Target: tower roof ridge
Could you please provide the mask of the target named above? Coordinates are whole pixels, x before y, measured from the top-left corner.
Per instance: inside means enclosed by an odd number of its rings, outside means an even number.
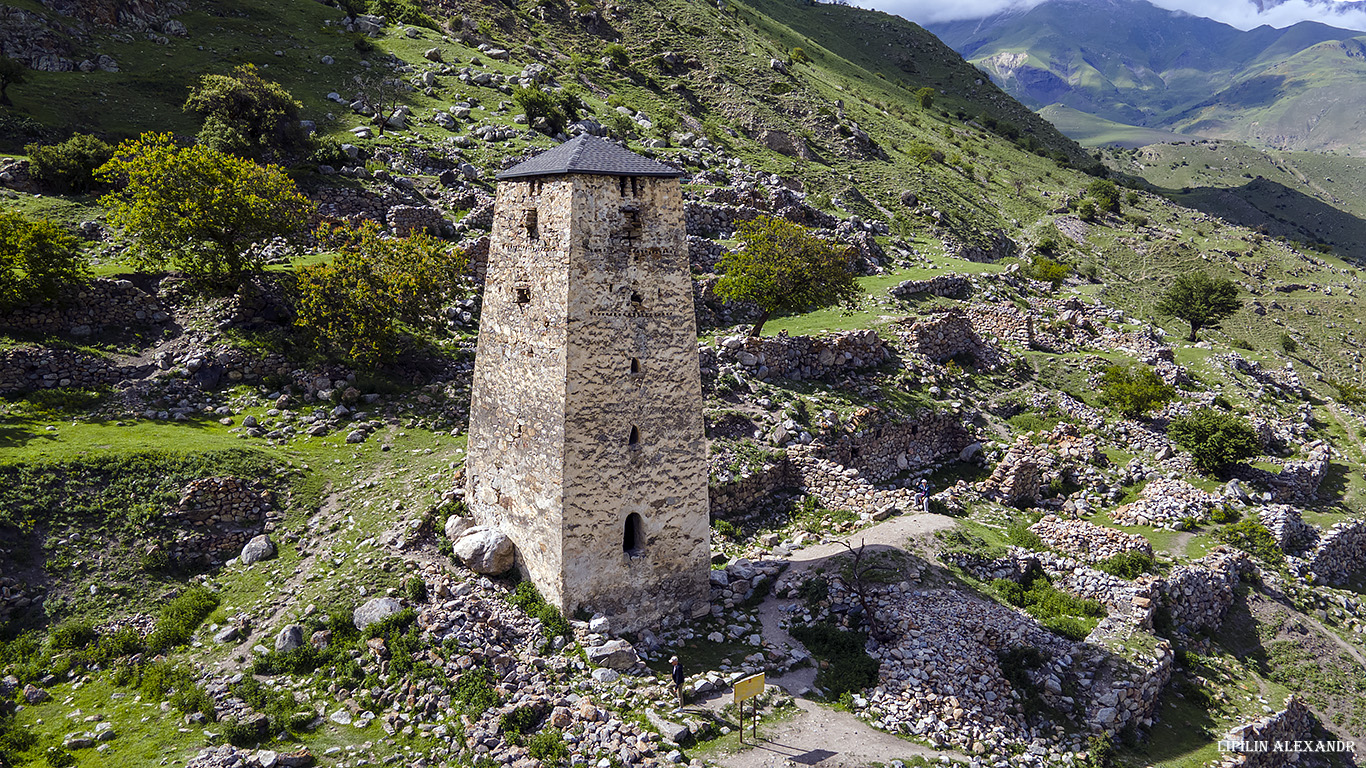
[[[624,176],[677,177],[684,175],[682,171],[588,134],[583,134],[577,137],[528,159],[497,175],[498,180],[547,175],[584,174]]]

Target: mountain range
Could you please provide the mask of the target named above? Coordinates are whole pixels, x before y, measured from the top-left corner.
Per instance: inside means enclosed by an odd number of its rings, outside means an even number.
[[[1053,105],[1070,108],[1098,119],[1140,128],[1243,141],[1266,148],[1286,150],[1350,150],[1361,146],[1366,110],[1366,39],[1361,33],[1306,21],[1279,30],[1267,25],[1244,31],[1223,23],[1157,7],[1143,0],[1051,0],[1028,10],[1012,10],[977,20],[931,24],[926,27],[1023,103],[1038,109]]]

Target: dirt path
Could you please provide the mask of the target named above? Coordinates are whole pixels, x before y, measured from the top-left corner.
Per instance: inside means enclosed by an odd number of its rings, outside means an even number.
[[[965,756],[951,752],[941,752],[872,728],[849,713],[820,705],[799,698],[795,701],[800,711],[781,722],[760,723],[758,744],[753,741],[750,730],[745,731],[746,746],[737,751],[716,755],[714,759],[725,768],[783,768],[795,764],[825,768],[859,768],[876,762],[885,764],[894,759],[906,759],[915,756],[934,758],[946,755],[961,761]],[[719,706],[730,700],[728,696],[713,698]]]
[[[760,725],[759,744],[715,757],[724,768],[777,768],[794,764],[832,768],[850,768],[918,756],[936,758],[945,755],[961,761],[966,757],[956,752],[935,750],[875,729],[849,713],[797,697],[798,713],[783,721]],[[914,537],[955,527],[954,519],[941,515],[914,514],[895,517],[846,537],[799,550],[791,555],[787,577],[807,571],[848,551],[840,541],[876,549],[908,549],[908,542]],[[779,624],[783,613],[796,601],[769,596],[758,608],[764,641],[802,648]],[[769,680],[795,696],[813,686],[816,669],[806,668]],[[708,709],[719,709],[731,700],[728,692],[702,702]]]
[[[1194,532],[1186,531],[1180,531],[1173,536],[1169,552],[1175,558],[1181,558],[1186,556],[1187,548],[1190,542],[1195,536]]]

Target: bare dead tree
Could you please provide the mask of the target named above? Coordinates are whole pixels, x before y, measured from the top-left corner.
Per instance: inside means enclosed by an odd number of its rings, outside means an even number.
[[[872,578],[882,575],[889,575],[895,573],[895,569],[874,563],[865,563],[865,545],[862,539],[858,548],[854,548],[846,541],[840,542],[851,553],[852,561],[850,569],[851,577],[851,586],[863,611],[871,636],[879,642],[886,642],[888,638],[878,622],[867,595],[868,581]]]
[[[378,133],[382,136],[387,123],[397,112],[403,96],[408,89],[407,84],[397,77],[386,77],[380,73],[376,75],[356,75],[355,80],[358,87],[360,99],[364,104],[367,112],[378,127]]]

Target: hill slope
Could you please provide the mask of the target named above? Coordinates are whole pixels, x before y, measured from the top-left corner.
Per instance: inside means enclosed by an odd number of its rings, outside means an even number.
[[[1051,0],[1025,11],[1011,11],[984,19],[931,25],[930,29],[1023,102],[1036,108],[1056,103],[1115,122],[1219,138],[1234,138],[1277,149],[1314,150],[1358,147],[1364,124],[1357,109],[1366,68],[1366,45],[1357,33],[1306,21],[1280,30],[1265,26],[1245,31],[1214,21],[1160,9],[1143,0]]]

